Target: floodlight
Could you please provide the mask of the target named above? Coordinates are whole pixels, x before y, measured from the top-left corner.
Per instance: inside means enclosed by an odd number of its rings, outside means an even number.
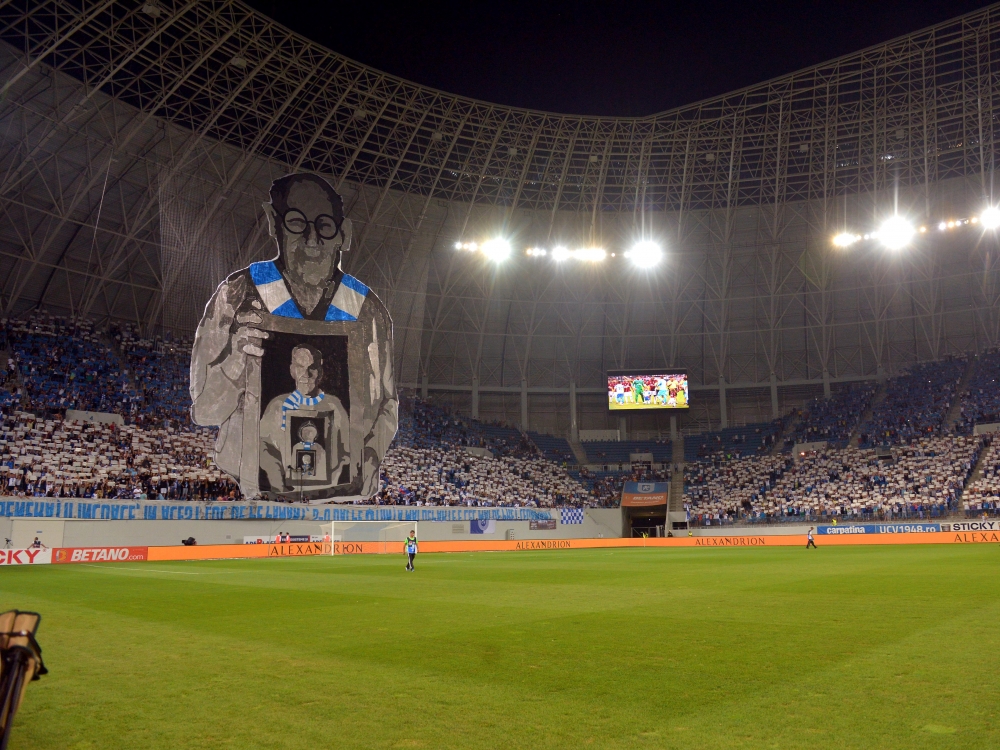
[[[575,251],[574,256],[577,259],[582,261],[597,262],[602,261],[606,258],[607,252],[602,248],[592,247],[590,248],[582,248]]]
[[[637,266],[643,268],[649,268],[655,266],[662,260],[663,256],[662,250],[658,244],[649,240],[645,240],[636,243],[625,255],[628,258]]]
[[[840,247],[848,247],[861,239],[861,237],[852,233],[846,232],[835,235],[832,241],[835,246]]]
[[[561,246],[556,246],[551,253],[553,260],[560,262],[567,260],[571,254],[569,250],[565,247]]]
[[[879,229],[878,238],[887,248],[895,250],[901,249],[910,243],[915,233],[914,227],[905,219],[897,215],[886,220]]]
[[[457,250],[461,250],[463,246],[461,242],[456,242],[455,245],[455,249]]]
[[[984,228],[992,230],[1000,227],[1000,208],[991,206],[985,209],[980,215],[979,220]]]
[[[511,245],[506,239],[500,238],[493,238],[483,243],[480,248],[487,257],[496,262],[501,262],[510,256],[511,250]]]

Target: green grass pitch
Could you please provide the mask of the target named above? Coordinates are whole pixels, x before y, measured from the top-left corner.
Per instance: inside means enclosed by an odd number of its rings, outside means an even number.
[[[184,563],[148,563],[5,568],[0,573],[2,608],[35,609],[44,615],[39,635],[50,674],[31,686],[13,729],[13,749],[342,748],[1000,748],[998,669],[1000,665],[1000,548],[940,545],[802,549],[642,549],[421,555],[415,573],[405,572],[403,555]]]

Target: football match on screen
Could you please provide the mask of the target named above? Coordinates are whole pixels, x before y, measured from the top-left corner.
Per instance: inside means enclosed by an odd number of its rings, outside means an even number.
[[[609,410],[684,409],[689,406],[688,380],[686,373],[664,373],[648,374],[633,373],[629,374],[609,374],[607,378],[608,392],[608,406]]]
[[[941,750],[1000,747],[1000,182],[1000,6],[966,0],[859,3],[420,3],[398,4],[249,0],[0,0],[0,750],[520,749]]]

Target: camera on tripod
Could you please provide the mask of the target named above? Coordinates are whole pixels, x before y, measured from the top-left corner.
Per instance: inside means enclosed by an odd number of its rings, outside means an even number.
[[[28,684],[47,672],[41,656],[42,649],[34,637],[41,618],[38,613],[12,610],[0,615],[0,750],[6,750],[15,715],[24,697]]]

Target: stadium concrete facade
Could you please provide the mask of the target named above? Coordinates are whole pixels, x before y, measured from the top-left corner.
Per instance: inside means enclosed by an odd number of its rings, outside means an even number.
[[[1000,109],[1000,7],[996,5],[870,49],[713,99],[642,118],[598,118],[529,111],[450,95],[368,68],[298,36],[236,0],[0,0],[0,304],[6,316],[28,316],[35,310],[137,322],[146,329],[191,333],[212,290],[230,271],[273,255],[261,206],[272,178],[294,170],[314,170],[336,183],[357,229],[345,269],[370,283],[394,316],[398,380],[482,419],[499,419],[555,434],[611,427],[602,375],[608,368],[686,367],[693,382],[692,408],[681,424],[692,429],[766,419],[845,383],[892,374],[913,363],[1000,344],[1000,248],[994,235],[972,226],[939,233],[936,223],[978,214],[994,197],[995,140]],[[905,252],[862,242],[846,249],[831,245],[837,231],[868,232],[897,211],[929,229]],[[618,256],[593,264],[524,255],[525,247],[600,246]],[[503,264],[455,249],[456,241],[508,236],[516,251]],[[632,268],[621,256],[636,239],[655,239],[665,247],[666,261],[650,271]],[[629,416],[632,434],[667,433],[665,416]]]

